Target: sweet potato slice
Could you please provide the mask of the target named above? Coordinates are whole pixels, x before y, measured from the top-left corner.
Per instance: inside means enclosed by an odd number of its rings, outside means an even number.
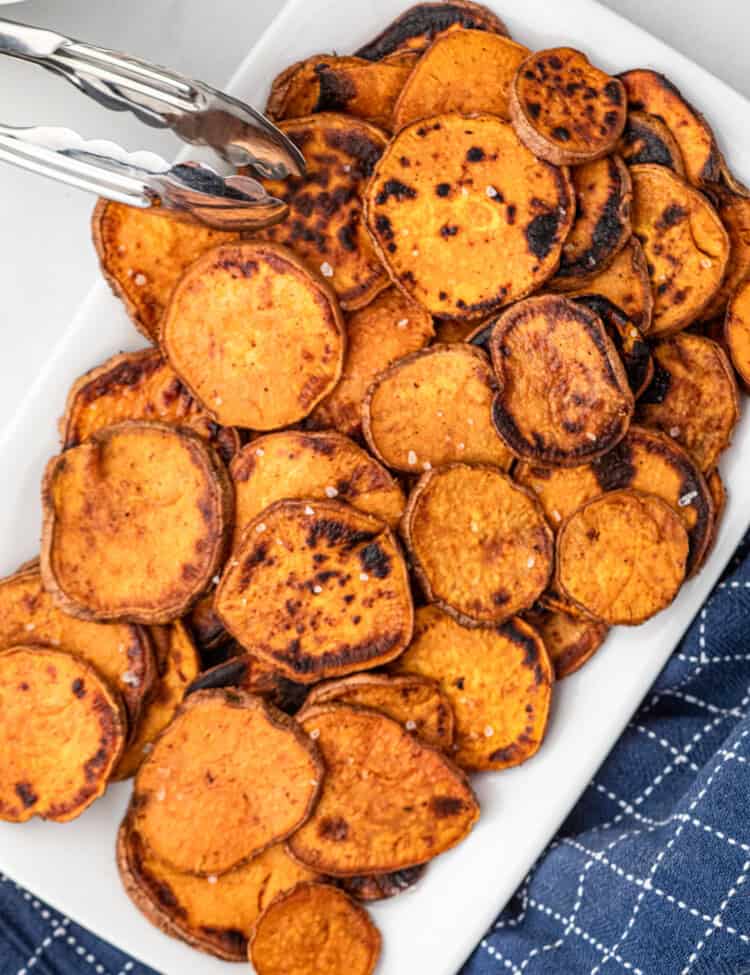
[[[569,292],[567,296],[572,298],[582,294],[595,294],[604,297],[617,307],[629,318],[642,334],[649,333],[652,321],[653,297],[646,260],[640,243],[636,237],[631,237],[627,244],[615,257],[609,267],[592,278],[578,290]]]
[[[652,348],[655,368],[654,380],[638,402],[638,419],[642,424],[660,429],[682,445],[693,457],[703,472],[715,466],[720,455],[729,445],[734,428],[739,418],[739,399],[737,385],[728,357],[717,343],[703,336],[681,333],[656,343]]]
[[[633,228],[644,249],[654,294],[654,306],[651,336],[662,336],[678,332],[698,320],[719,291],[729,261],[730,241],[719,216],[704,195],[664,167],[652,165],[631,167],[633,186]]]
[[[650,164],[662,165],[672,170],[678,175],[685,178],[686,172],[679,144],[668,127],[658,116],[639,111],[629,111],[625,128],[618,144],[617,151],[627,165]]]
[[[750,198],[717,186],[712,188],[710,195],[730,239],[730,255],[725,276],[720,289],[701,315],[704,322],[724,315],[730,300],[742,283],[750,277]]]
[[[421,53],[427,49],[434,40],[446,32],[461,28],[485,31],[508,37],[507,27],[489,8],[469,0],[450,0],[446,2],[420,3],[406,10],[390,24],[372,41],[360,48],[355,54],[360,57],[376,61],[405,52]]]
[[[334,294],[322,279],[310,273],[289,250],[260,240],[216,248],[194,263],[178,284],[163,319],[163,348],[173,368],[213,418],[222,424],[266,431],[301,420],[334,388],[341,374],[345,345],[344,324]]]
[[[552,663],[556,679],[560,680],[579,670],[600,649],[606,638],[609,628],[606,624],[593,620],[575,617],[563,612],[538,607],[524,614],[525,619],[534,627],[541,637]]]
[[[718,538],[727,502],[727,492],[717,467],[706,473],[706,482],[713,501],[714,513],[713,529],[704,556],[704,565],[712,551]]]
[[[291,680],[262,660],[248,653],[242,653],[206,670],[192,682],[185,694],[191,694],[201,690],[221,688],[238,688],[268,700],[280,710],[288,714],[295,714],[306,700],[309,686]]]
[[[229,463],[240,447],[239,435],[235,429],[217,425],[188,391],[169,364],[157,349],[115,355],[100,366],[87,372],[74,383],[68,395],[65,413],[60,424],[63,450],[77,446],[97,431],[125,420],[152,420],[192,429],[211,444],[225,463]]]
[[[629,111],[642,111],[654,116],[666,124],[679,146],[689,181],[697,187],[718,182],[720,173],[720,155],[712,132],[707,122],[684,98],[681,93],[665,76],[649,69],[634,69],[619,76],[626,89]]]
[[[368,228],[395,284],[438,317],[463,319],[480,317],[537,289],[555,272],[575,211],[568,173],[538,159],[521,144],[511,125],[494,116],[449,113],[409,124],[392,139],[377,165],[367,191],[365,208]]]
[[[213,584],[199,599],[193,606],[185,618],[193,637],[202,654],[216,650],[231,639],[214,610],[214,599],[215,587]]]
[[[466,624],[499,623],[530,607],[547,586],[552,570],[553,552],[552,535],[539,504],[530,491],[517,485],[496,469],[484,466],[452,465],[423,475],[409,499],[403,527],[416,573],[429,599]]]
[[[542,639],[531,626],[517,618],[491,628],[465,628],[435,606],[425,606],[416,612],[414,641],[395,665],[400,673],[417,673],[437,680],[453,706],[456,722],[456,739],[454,761],[469,771],[496,770],[520,764],[536,753],[543,739],[549,714],[554,671]]]
[[[627,114],[626,96],[622,82],[594,66],[583,53],[571,48],[560,47],[532,53],[518,68],[510,93],[510,108],[514,126],[523,143],[537,155],[556,165],[578,165],[606,156],[615,149],[625,125]]]
[[[341,379],[331,394],[319,404],[307,420],[307,426],[314,429],[333,428],[349,436],[356,437],[361,434],[361,419],[362,405],[366,392],[376,375],[398,359],[424,348],[434,336],[433,318],[423,308],[407,298],[396,288],[391,287],[380,294],[365,307],[349,315],[346,322],[347,346]]]
[[[731,362],[737,374],[745,389],[750,389],[750,277],[736,291],[730,301],[724,326],[724,339]]]
[[[519,461],[513,469],[513,477],[516,482],[532,491],[538,499],[551,526],[557,530],[563,521],[587,501],[599,495],[602,490],[597,480],[592,463],[570,468],[546,468],[537,466],[530,462]]]
[[[638,327],[613,303],[601,295],[579,295],[574,300],[593,311],[602,321],[622,362],[633,396],[637,399],[644,391],[653,379],[654,367],[649,347]]]
[[[498,318],[490,340],[491,355],[500,386],[493,405],[493,418],[496,429],[514,455],[541,466],[575,467],[600,456],[612,448],[626,434],[634,409],[634,400],[624,368],[600,318],[588,309],[563,297],[549,295],[519,302]]]
[[[381,937],[367,913],[344,892],[332,886],[316,883],[304,883],[277,897],[262,914],[252,935],[249,956],[256,975],[372,975],[380,955]]]
[[[0,820],[23,822],[34,816],[64,822],[75,818],[105,791],[109,777],[122,752],[126,736],[126,720],[119,697],[90,664],[80,657],[46,647],[17,646],[0,652]]]
[[[91,620],[120,619],[144,623],[168,622],[184,614],[204,590],[222,562],[232,524],[233,498],[228,473],[214,451],[194,432],[157,423],[128,421],[95,433],[88,441],[51,459],[46,469],[42,493],[44,516],[41,561],[42,581],[58,606],[72,615]]]
[[[275,897],[300,883],[317,879],[317,875],[292,859],[282,843],[272,846],[242,866],[219,877],[199,877],[176,871],[150,855],[137,831],[133,830],[126,819],[119,829],[117,841],[117,865],[123,885],[129,897],[146,918],[166,934],[182,939],[193,947],[228,961],[241,962],[246,960],[250,935],[258,918]]]
[[[382,130],[364,121],[332,112],[321,113],[279,123],[279,127],[303,152],[308,166],[305,177],[291,177],[281,182],[265,181],[266,190],[289,204],[291,214],[286,221],[263,231],[263,238],[291,247],[309,269],[325,277],[337,296],[342,308],[349,311],[363,307],[388,285],[388,277],[372,245],[362,220],[362,197],[376,162],[386,146],[387,136]]]
[[[382,874],[375,874],[341,878],[336,878],[336,885],[356,900],[364,902],[370,902],[389,899],[414,887],[422,878],[426,872],[427,863],[406,869]]]
[[[300,498],[313,499],[336,498],[383,520],[392,527],[396,527],[404,510],[405,500],[401,487],[391,474],[359,446],[341,434],[331,431],[312,433],[297,431],[285,431],[264,436],[254,440],[243,449],[229,469],[235,486],[236,511],[235,540],[239,540],[246,526],[271,504],[279,500]]]
[[[378,376],[370,387],[363,406],[363,431],[371,450],[389,467],[412,473],[457,461],[488,463],[506,470],[511,466],[512,456],[494,429],[492,422],[492,401],[498,386],[485,353],[464,344],[437,345],[399,360]]]
[[[310,500],[276,502],[250,522],[223,575],[216,594],[215,608],[229,631],[247,649],[298,682],[307,683],[384,664],[402,652],[411,637],[413,611],[406,565],[391,530],[379,519],[338,502]]]
[[[223,874],[290,835],[308,818],[316,804],[324,769],[315,743],[287,716],[260,698],[239,690],[206,690],[188,696],[170,725],[163,731],[137,773],[131,808],[134,826],[148,850],[154,857],[181,872],[204,876]]]
[[[435,337],[437,343],[448,344],[468,341],[471,336],[481,327],[485,326],[485,320],[479,320],[479,324],[473,320],[464,321],[451,319],[436,320],[435,327]]]
[[[323,683],[314,687],[307,698],[306,707],[320,704],[339,703],[365,707],[381,712],[401,723],[405,728],[427,743],[447,753],[451,751],[454,733],[452,708],[448,698],[435,681],[412,675],[396,676],[391,677],[378,674],[360,674],[344,679]]]
[[[137,727],[141,713],[152,692],[157,675],[157,667],[148,633],[143,627],[125,623],[98,623],[77,619],[56,607],[50,594],[44,590],[38,564],[0,580],[0,650],[17,645],[38,645],[61,649],[80,657],[92,665],[120,695],[124,703],[131,730]]]
[[[529,53],[527,48],[502,35],[476,30],[453,30],[437,38],[420,59],[406,81],[393,110],[392,129],[397,131],[413,121],[449,112],[459,112],[464,114],[487,113],[510,121],[509,92],[516,70]]]
[[[116,296],[123,301],[127,313],[138,330],[155,345],[159,343],[161,318],[174,286],[189,265],[211,247],[237,239],[238,234],[214,230],[198,225],[184,223],[134,207],[102,199],[97,203],[92,216],[93,239],[103,274]]]
[[[385,873],[424,863],[465,839],[479,816],[479,807],[467,779],[441,752],[408,733],[400,723],[376,711],[340,704],[324,704],[305,709],[298,718],[303,728],[318,744],[327,770],[318,804],[311,818],[287,842],[292,855],[309,867],[336,876],[354,876],[366,873]]]
[[[631,490],[623,490],[608,493],[585,504],[568,519],[558,534],[556,582],[563,594],[601,621],[611,624],[638,625],[664,609],[672,602],[684,581],[689,549],[688,535],[681,518],[667,503],[653,495]]]

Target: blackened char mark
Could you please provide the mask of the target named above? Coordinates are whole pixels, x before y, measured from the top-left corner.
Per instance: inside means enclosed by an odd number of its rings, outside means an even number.
[[[436,35],[456,24],[466,29],[483,30],[491,30],[494,18],[478,16],[475,12],[456,4],[446,3],[423,3],[408,10],[389,25],[378,37],[355,52],[355,56],[374,61],[378,61],[397,50],[407,46],[409,39],[423,37],[425,48]]]
[[[558,229],[560,221],[559,215],[555,212],[548,212],[534,217],[527,226],[525,232],[530,251],[539,260],[546,259],[556,242]]]

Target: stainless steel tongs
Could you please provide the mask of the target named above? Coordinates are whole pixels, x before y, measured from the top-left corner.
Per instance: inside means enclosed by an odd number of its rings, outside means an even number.
[[[0,19],[0,53],[35,63],[59,75],[109,110],[129,111],[148,126],[171,129],[186,143],[209,147],[233,167],[249,166],[263,178],[281,179],[304,173],[304,159],[297,147],[264,116],[251,107],[203,83],[137,59],[71,39],[54,32]],[[258,180],[242,175],[223,176],[202,161],[171,165],[154,152],[128,152],[114,143],[100,140],[88,141],[69,129],[52,127],[19,127],[0,125],[0,159],[105,197],[141,208],[158,207],[160,212],[185,220],[194,220],[219,229],[258,229],[283,219],[287,212],[286,203],[269,195]]]

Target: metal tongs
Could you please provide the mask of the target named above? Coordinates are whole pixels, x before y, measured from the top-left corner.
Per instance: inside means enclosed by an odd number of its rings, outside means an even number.
[[[129,111],[148,126],[171,129],[186,143],[210,147],[232,167],[251,167],[261,178],[280,179],[304,173],[305,159],[295,145],[264,116],[251,107],[203,83],[137,59],[71,39],[54,32],[0,19],[0,53],[35,63],[59,75],[106,108],[116,111]],[[259,181],[245,175],[223,176],[202,161],[171,165],[151,151],[128,152],[114,143],[102,140],[86,141],[70,129],[51,127],[19,127],[0,125],[0,159],[116,201],[143,208],[158,208],[158,212],[221,229],[259,229],[282,220],[288,211],[285,202],[269,195]]]

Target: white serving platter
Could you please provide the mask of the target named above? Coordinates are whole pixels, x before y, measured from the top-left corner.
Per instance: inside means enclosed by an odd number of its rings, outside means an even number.
[[[750,423],[746,414],[721,465],[730,498],[718,542],[705,571],[685,586],[674,606],[643,627],[615,630],[600,653],[582,671],[558,685],[548,736],[539,754],[524,767],[475,778],[483,815],[471,838],[433,864],[415,891],[371,908],[385,944],[378,975],[453,975],[460,967],[586,787],[720,575],[750,521]],[[121,889],[114,863],[115,836],[131,787],[121,783],[74,823],[59,825],[35,821],[21,827],[0,823],[0,868],[67,915],[165,975],[218,975],[229,967],[166,937],[142,918]],[[40,522],[39,485],[44,463],[57,449],[56,425],[70,384],[81,373],[119,350],[133,350],[144,344],[104,284],[97,283],[61,339],[0,441],[0,573],[5,574],[37,553]],[[581,47],[612,72],[645,65],[665,72],[710,119],[736,173],[750,182],[750,103],[715,77],[640,29],[590,0],[522,0],[488,0],[517,39],[534,48],[565,44]],[[227,88],[236,95],[262,107],[271,78],[292,61],[322,51],[352,52],[407,6],[407,0],[290,0],[233,77]]]

